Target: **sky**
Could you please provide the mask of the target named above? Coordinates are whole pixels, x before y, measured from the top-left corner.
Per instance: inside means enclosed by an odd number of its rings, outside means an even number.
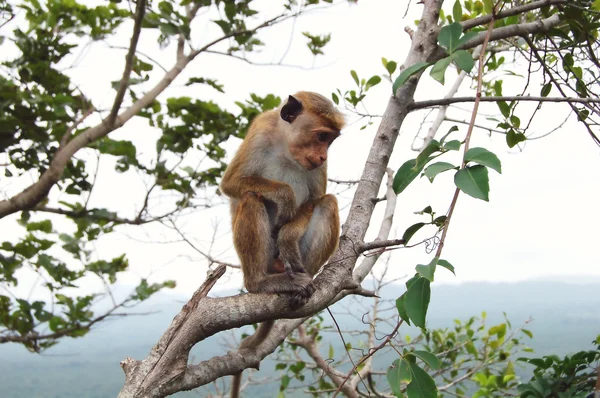
[[[442,255],[456,267],[456,276],[442,269],[436,273],[436,283],[458,283],[478,281],[505,282],[544,278],[584,282],[600,278],[600,270],[596,247],[600,214],[595,210],[600,192],[600,149],[594,145],[583,126],[572,120],[546,138],[529,141],[520,148],[508,149],[503,135],[476,129],[470,146],[482,146],[496,153],[502,162],[502,175],[490,170],[490,202],[485,202],[460,194]],[[385,72],[381,62],[382,57],[402,63],[411,43],[404,26],[413,27],[423,7],[412,1],[407,17],[403,18],[407,2],[380,0],[376,2],[359,1],[357,5],[343,4],[307,15],[265,31],[261,37],[267,46],[253,60],[264,63],[283,63],[290,66],[258,66],[221,56],[208,54],[199,56],[160,98],[183,95],[214,101],[234,111],[234,102],[248,98],[249,93],[287,95],[300,90],[316,91],[328,97],[338,88],[343,91],[355,88],[349,70],[365,78]],[[159,225],[124,227],[94,243],[95,256],[106,259],[126,253],[132,268],[118,281],[135,285],[141,276],[155,281],[173,279],[178,283],[175,292],[188,295],[203,282],[207,269],[207,261],[171,230]],[[122,75],[124,52],[107,46],[127,46],[131,25],[126,23],[115,38],[86,46],[70,60],[69,75],[100,108],[110,108],[114,94],[109,83]],[[238,263],[231,242],[228,207],[218,199],[213,208],[195,212],[177,221],[179,228],[194,245],[221,261]],[[399,196],[390,238],[399,238],[407,227],[424,219],[415,213],[430,204],[439,215],[446,213],[454,192],[452,173],[439,175],[433,185],[425,178],[419,178]],[[106,207],[125,216],[133,216],[142,204],[145,180],[133,171],[122,174],[114,173],[114,159],[102,159],[90,205]],[[340,180],[358,180],[379,121],[361,131],[366,122],[346,111],[350,123],[329,151],[329,177]],[[435,114],[425,111],[409,115],[403,125],[389,166],[396,171],[406,160],[417,156],[410,148],[417,133],[424,134]],[[142,156],[149,156],[159,133],[143,120],[133,119],[126,126],[111,134],[111,138],[133,140]],[[416,264],[428,263],[434,255],[419,247],[392,251],[388,274],[394,278],[413,275]],[[567,105],[544,104],[531,125],[531,136],[540,136],[562,123],[568,114]],[[174,46],[161,50],[155,45],[156,34],[143,30],[139,49],[169,68],[174,61]],[[448,70],[445,87],[425,76],[419,84],[415,100],[442,98],[455,79],[456,71]],[[369,91],[365,106],[372,114],[382,114],[391,92],[390,84],[384,81]],[[208,14],[201,15],[193,26],[192,40],[195,45],[208,41],[221,31]],[[324,49],[325,55],[314,58],[305,45],[304,31],[321,34],[332,33],[332,40]],[[354,190],[331,183],[328,190],[338,194],[343,222],[347,215]],[[192,76],[214,78],[224,85],[226,94],[220,94],[209,88],[183,85]],[[22,231],[13,216],[0,220],[0,241],[10,239]],[[1,193],[15,194],[33,180],[30,175],[16,182],[0,181]],[[523,84],[522,78],[503,75],[505,95],[520,94]],[[221,281],[220,288],[241,288],[241,274],[231,269]],[[462,104],[450,109],[448,116],[465,121],[470,118],[471,104]],[[380,203],[375,211],[366,240],[373,239],[379,228],[383,207]],[[37,281],[23,270],[17,292],[30,292]],[[482,104],[477,123],[499,114],[494,105]],[[522,104],[519,115],[524,122],[536,104]],[[90,278],[81,283],[82,290],[99,289],[99,282]],[[231,138],[226,145],[230,159],[241,140]],[[77,155],[87,160],[91,171],[95,168],[95,157],[84,151]],[[541,82],[536,77],[529,83],[532,95],[538,95]],[[473,91],[465,81],[458,95],[472,95]],[[433,234],[429,229],[415,236],[415,242]],[[526,65],[521,62],[515,65],[517,73],[526,74]],[[459,125],[460,131],[454,134],[457,139],[464,136],[467,126]],[[259,9],[271,7],[273,2],[258,1]],[[444,134],[453,124],[445,123],[438,134]],[[91,124],[100,121],[97,116],[86,121]],[[445,160],[458,162],[458,154]]]

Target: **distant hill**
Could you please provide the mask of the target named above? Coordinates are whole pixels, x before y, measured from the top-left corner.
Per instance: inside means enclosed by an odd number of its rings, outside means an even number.
[[[32,354],[17,345],[0,345],[0,398],[100,398],[116,396],[125,379],[118,363],[128,355],[139,360],[145,356],[182,306],[186,298],[162,294],[135,310],[142,311],[161,311],[150,315],[113,319],[100,325],[83,338],[66,340],[41,355]],[[531,317],[533,321],[528,327],[535,335],[530,345],[536,350],[536,355],[555,353],[561,355],[573,351],[592,348],[591,342],[600,332],[600,280],[591,280],[585,284],[545,280],[516,283],[472,283],[460,285],[433,285],[431,305],[427,325],[434,328],[451,327],[454,319],[467,319],[486,310],[490,325],[502,321],[504,311],[515,327]],[[198,345],[192,352],[195,361],[224,353],[229,349],[222,344],[233,341],[233,332],[225,332]],[[353,317],[341,314],[336,317],[343,329],[365,328]],[[393,299],[404,291],[404,285],[388,285],[382,293],[382,298]],[[267,376],[274,366],[267,362],[261,369],[261,376]],[[344,301],[333,306],[333,310],[342,312],[345,305]],[[415,329],[403,327],[403,334],[417,334]],[[175,396],[204,396],[189,391]],[[332,336],[332,345],[341,346],[338,338]],[[257,392],[253,396],[273,396],[277,395]],[[360,298],[367,304],[370,299]]]

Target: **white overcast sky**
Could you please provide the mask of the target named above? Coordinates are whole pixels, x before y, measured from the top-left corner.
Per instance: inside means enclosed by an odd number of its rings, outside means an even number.
[[[456,267],[456,277],[442,269],[436,275],[436,282],[453,283],[472,281],[516,281],[535,278],[577,279],[584,281],[600,277],[597,247],[600,216],[596,208],[600,191],[600,149],[594,145],[582,125],[572,121],[548,137],[526,143],[523,151],[508,148],[502,135],[489,135],[480,129],[475,131],[471,146],[483,146],[495,152],[502,162],[502,175],[490,170],[491,188],[489,204],[461,194],[449,231],[443,257]],[[316,91],[328,96],[337,89],[354,89],[354,84],[349,72],[354,68],[362,78],[384,73],[381,56],[402,63],[410,44],[405,26],[413,27],[422,7],[413,1],[407,18],[402,19],[407,1],[380,0],[375,2],[362,1],[352,6],[344,4],[308,15],[265,31],[261,37],[267,46],[254,59],[260,62],[279,62],[285,53],[284,64],[303,66],[308,69],[277,66],[257,66],[215,55],[200,55],[160,98],[183,95],[214,101],[235,111],[233,102],[248,98],[250,93],[274,93],[282,97],[299,90]],[[205,278],[206,261],[185,243],[163,243],[179,238],[170,231],[157,225],[139,228],[125,227],[97,242],[94,249],[97,256],[105,259],[126,253],[132,270],[119,281],[134,284],[140,276],[152,275],[153,280],[176,279],[179,293],[190,294]],[[114,94],[109,82],[118,79],[122,72],[124,52],[108,48],[105,43],[96,43],[83,50],[69,74],[99,108],[109,108]],[[451,172],[439,176],[433,185],[425,178],[416,180],[399,198],[391,237],[400,237],[407,227],[424,219],[413,213],[431,204],[440,216],[446,212],[454,192]],[[177,223],[190,241],[222,261],[237,262],[231,243],[228,206],[221,205],[198,212]],[[136,173],[115,174],[112,160],[104,159],[101,164],[97,183],[90,204],[124,212],[123,216],[133,216],[142,203],[144,183]],[[363,130],[364,121],[350,125],[331,148],[329,177],[344,180],[359,179],[378,123],[375,119],[375,124]],[[142,119],[134,119],[111,137],[132,140],[140,153],[151,153],[158,133]],[[426,113],[410,115],[404,124],[389,166],[395,170],[406,160],[417,155],[409,149]],[[393,276],[411,275],[416,264],[429,262],[433,255],[418,247],[395,251],[390,262]],[[568,113],[567,105],[546,104],[532,123],[531,131],[540,136],[562,122]],[[169,68],[175,59],[173,47],[161,51],[155,44],[156,35],[144,29],[139,48]],[[417,99],[442,98],[456,75],[455,70],[448,70],[446,88],[426,77],[419,85]],[[304,31],[332,34],[332,40],[325,48],[325,55],[314,60],[305,45]],[[374,114],[382,114],[391,91],[389,84],[383,82],[368,93],[367,109]],[[195,44],[204,43],[221,31],[214,23],[206,23],[212,15],[203,15],[195,25],[192,37]],[[226,96],[197,85],[185,88],[184,84],[191,76],[213,78],[225,86]],[[0,220],[0,240],[10,239],[21,231],[13,216]],[[523,80],[503,77],[505,95],[521,94]],[[132,25],[127,24],[107,43],[126,46]],[[463,104],[448,113],[455,118],[468,121],[471,104]],[[16,183],[0,183],[3,192],[15,193],[32,179],[28,177]],[[222,284],[230,288],[241,287],[240,275],[230,271]],[[371,240],[378,229],[383,207],[379,204],[367,238]],[[353,191],[343,191],[339,196],[344,220]],[[487,115],[498,114],[496,106],[481,106],[478,122],[482,123]],[[33,279],[22,272],[21,292],[29,292]],[[533,79],[529,86],[533,95],[539,94],[540,80]],[[227,145],[229,159],[240,141],[231,139]],[[524,123],[532,107],[528,105],[519,114]],[[90,170],[94,169],[95,159],[83,153],[81,157],[89,160]],[[258,3],[263,10],[275,3],[265,0]],[[523,63],[514,67],[524,75],[527,70]],[[466,126],[460,126],[456,139],[464,136]],[[466,96],[473,92],[466,85],[460,93]],[[415,241],[431,234],[430,230],[416,236]],[[329,189],[338,193],[343,189],[332,184]],[[440,134],[448,130],[452,124],[443,124]],[[90,280],[81,287],[99,286]],[[350,121],[357,118],[348,113]],[[211,244],[213,233],[217,239]]]

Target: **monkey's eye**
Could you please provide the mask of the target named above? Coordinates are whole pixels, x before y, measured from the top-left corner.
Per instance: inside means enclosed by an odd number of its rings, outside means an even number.
[[[318,141],[321,142],[327,142],[328,140],[328,135],[325,133],[318,133],[317,136]]]

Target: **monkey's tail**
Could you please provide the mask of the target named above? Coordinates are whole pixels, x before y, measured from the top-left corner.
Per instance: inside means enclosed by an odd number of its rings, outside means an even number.
[[[267,337],[273,328],[275,321],[271,320],[259,324],[257,329],[254,334],[244,339],[239,346],[238,350],[245,349],[249,348],[250,349],[258,347]],[[231,388],[231,398],[239,398],[242,378],[242,372],[239,373],[233,376]]]

